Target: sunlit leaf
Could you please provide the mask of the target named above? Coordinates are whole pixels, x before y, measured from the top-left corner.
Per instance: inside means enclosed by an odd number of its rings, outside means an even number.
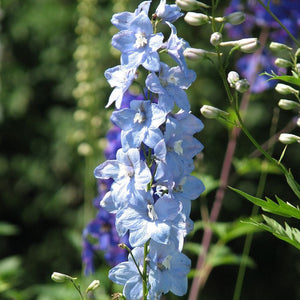
[[[286,223],[285,224],[285,228],[273,219],[266,216],[263,216],[263,217],[267,224],[261,223],[254,221],[251,223],[262,229],[267,231],[271,233],[278,238],[294,246],[295,247],[300,250],[300,232],[297,228],[291,227]]]
[[[261,199],[250,195],[237,189],[231,188],[234,191],[238,193],[248,200],[252,202],[254,204],[261,207],[264,211],[270,212],[275,214],[278,215],[286,217],[293,217],[299,219],[300,219],[300,209],[287,202],[282,201],[279,197],[276,196],[277,203],[266,197],[266,200]]]

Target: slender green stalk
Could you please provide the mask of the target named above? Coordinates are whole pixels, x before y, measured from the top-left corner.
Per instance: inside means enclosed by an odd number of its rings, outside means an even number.
[[[282,28],[289,36],[295,43],[298,47],[300,47],[300,43],[299,42],[290,32],[286,27],[277,17],[270,9],[269,5],[269,1],[268,0],[268,5],[265,5],[262,0],[258,0],[258,1],[266,10],[273,18]]]
[[[84,298],[81,292],[80,287],[80,286],[76,284],[73,280],[70,280],[75,288],[78,292],[80,296],[81,300],[84,300]]]
[[[143,276],[142,274],[143,280],[143,300],[146,300],[147,298],[148,291],[147,284],[147,261],[148,249],[149,241],[145,243],[144,248],[144,255],[143,272]]]
[[[245,260],[249,255],[253,238],[253,232],[246,234],[245,244],[244,245],[242,257],[243,258],[239,268],[238,274],[234,291],[233,300],[239,300],[240,298],[246,270],[246,265]],[[259,182],[256,194],[256,197],[261,198],[266,184],[267,174],[263,169],[266,162],[264,159],[262,166],[262,171],[260,175]],[[278,122],[279,116],[279,109],[275,108],[273,118],[270,130],[270,136],[273,136],[275,134]],[[258,214],[259,208],[258,206],[254,205],[252,208],[251,216],[255,216]],[[272,146],[269,153],[273,153],[274,146]]]

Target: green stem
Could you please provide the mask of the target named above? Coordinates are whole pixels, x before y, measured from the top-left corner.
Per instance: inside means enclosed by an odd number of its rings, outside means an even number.
[[[267,5],[264,4],[262,0],[258,0],[258,1],[266,10],[273,18],[282,28],[289,36],[295,43],[298,46],[296,47],[300,47],[300,44],[297,40],[290,32],[286,27],[269,8],[269,4]]]
[[[70,280],[75,288],[78,292],[80,296],[81,300],[84,300],[84,298],[81,292],[80,287],[80,286],[76,284],[73,280]]]
[[[253,233],[248,233],[246,236],[242,257],[242,261],[239,268],[237,279],[233,296],[233,300],[238,300],[240,299],[242,287],[244,280],[246,269],[246,264],[245,260],[249,255],[253,238]],[[259,180],[258,189],[257,187],[256,197],[261,198],[266,184],[267,174],[263,169],[264,165],[265,167],[266,159],[265,159],[262,165],[262,171]],[[274,110],[273,118],[270,130],[270,136],[273,136],[275,134],[278,122],[279,116],[279,111],[276,107]],[[251,215],[252,217],[258,215],[259,207],[254,205],[252,209]],[[275,146],[271,146],[270,152],[272,155]]]
[[[148,291],[147,284],[147,261],[148,249],[149,241],[144,244],[144,255],[143,272],[142,276],[143,280],[143,300],[146,300],[147,298]]]

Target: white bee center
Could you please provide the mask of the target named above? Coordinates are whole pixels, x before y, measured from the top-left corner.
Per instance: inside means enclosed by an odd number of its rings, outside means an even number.
[[[130,178],[134,176],[134,169],[132,167],[125,165],[122,164],[120,167],[119,176],[119,178],[130,177]]]
[[[178,155],[182,155],[183,154],[183,150],[182,146],[183,140],[179,140],[175,142],[174,145],[174,150]]]
[[[145,47],[143,46],[147,45],[148,42],[146,38],[144,33],[140,32],[139,32],[135,34],[136,40],[135,44],[134,46],[139,49],[140,48]]]
[[[154,206],[151,204],[147,204],[148,214],[149,218],[153,221],[157,220],[158,218],[158,217],[154,209]]]
[[[178,81],[178,78],[175,77],[174,74],[172,74],[168,77],[168,81],[167,79],[168,83],[171,83],[177,85]]]
[[[135,114],[134,119],[134,123],[140,123],[140,124],[144,122],[145,122],[146,118],[145,114],[140,110]]]
[[[171,266],[170,262],[172,258],[172,256],[171,255],[167,255],[163,260],[162,262],[157,264],[159,269],[162,271],[166,269],[168,269],[169,270]]]

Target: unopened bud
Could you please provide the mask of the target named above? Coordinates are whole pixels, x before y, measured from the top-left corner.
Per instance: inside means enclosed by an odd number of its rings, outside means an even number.
[[[280,68],[288,68],[292,66],[292,63],[289,61],[285,59],[280,58],[276,58],[275,62],[274,62],[276,66],[278,66]]]
[[[203,105],[200,110],[201,114],[205,117],[211,119],[215,119],[221,117],[226,117],[230,114],[226,112],[215,107],[207,105]]]
[[[222,41],[222,34],[219,32],[216,32],[212,33],[212,34],[210,38],[210,43],[214,46],[218,46]]]
[[[187,11],[191,11],[196,10],[200,8],[207,8],[211,7],[209,6],[204,3],[194,0],[176,0],[175,2],[177,6],[181,8],[183,10]]]
[[[299,93],[299,91],[295,89],[288,85],[280,83],[278,83],[275,88],[275,90],[279,93],[283,95],[292,94],[298,95]]]
[[[189,12],[185,15],[184,19],[187,23],[193,26],[198,26],[206,24],[209,22],[209,17],[206,15],[202,13]]]
[[[277,52],[284,51],[290,51],[293,49],[284,44],[276,42],[271,42],[270,46],[268,47],[273,51]]]
[[[87,294],[88,292],[96,290],[100,285],[100,281],[98,280],[93,280],[89,286],[88,286],[86,290]]]
[[[249,90],[250,85],[249,84],[248,80],[246,79],[241,79],[236,82],[235,87],[236,91],[238,91],[240,93],[244,93]]]
[[[278,106],[282,109],[287,110],[300,109],[300,103],[298,103],[294,101],[285,99],[281,99],[278,103]]]
[[[75,280],[78,278],[74,278],[65,274],[57,272],[53,272],[51,276],[51,279],[56,282],[58,283],[62,283],[68,280]]]
[[[297,63],[296,66],[296,70],[295,70],[299,75],[300,73],[300,63]]]
[[[240,50],[245,53],[251,53],[255,52],[258,48],[259,47],[259,43],[257,38],[247,38],[243,39],[235,41],[229,41],[220,43],[220,46],[232,46],[239,47]]]
[[[202,60],[206,58],[212,58],[218,55],[217,54],[217,53],[207,51],[202,49],[194,48],[186,48],[183,53],[186,58],[191,60],[194,61],[198,61]]]
[[[238,73],[234,71],[230,71],[228,74],[227,78],[228,84],[229,82],[230,87],[235,88],[236,81],[237,82],[238,82],[240,78]]]
[[[259,47],[259,43],[257,38],[244,38],[246,39],[241,39],[238,44],[241,51],[245,53],[251,53],[255,52],[258,48]]]
[[[226,16],[225,16],[224,20],[226,20],[224,21],[233,25],[238,25],[244,22],[245,20],[245,14],[241,12],[234,12],[230,14]]]
[[[282,133],[279,137],[279,141],[284,144],[291,144],[295,142],[296,142],[300,143],[300,137],[296,135],[292,134]]]
[[[299,128],[300,126],[300,117],[298,117],[296,121],[296,124]]]

